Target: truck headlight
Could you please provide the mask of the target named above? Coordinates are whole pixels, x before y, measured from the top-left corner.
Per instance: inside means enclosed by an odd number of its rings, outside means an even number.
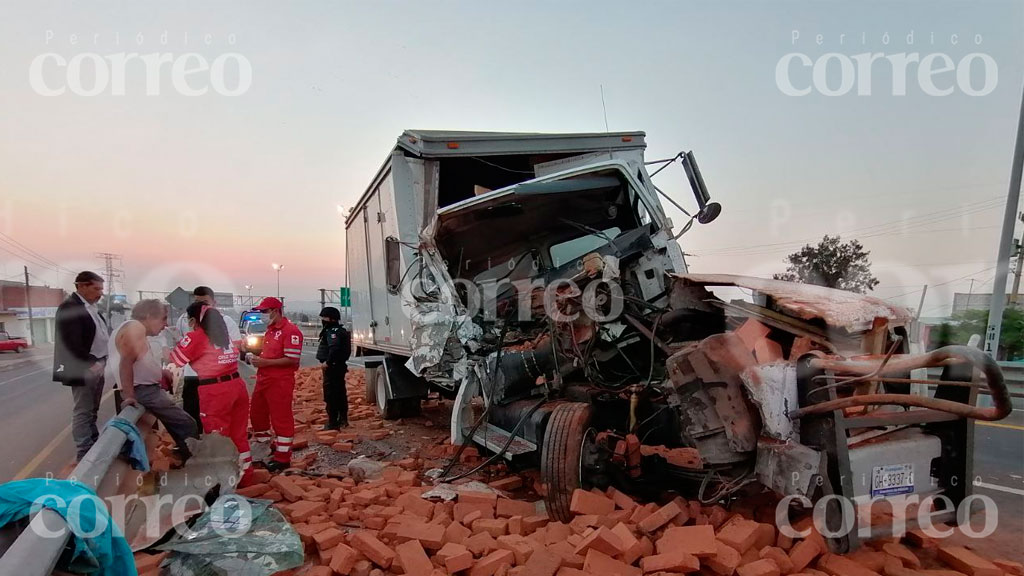
[[[248,336],[247,340],[246,341],[248,346],[255,346],[259,344],[259,338],[256,336]]]

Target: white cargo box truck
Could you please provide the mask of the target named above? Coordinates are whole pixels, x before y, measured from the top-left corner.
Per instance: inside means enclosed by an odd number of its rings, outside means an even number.
[[[351,364],[367,368],[367,396],[388,419],[414,414],[432,384],[448,396],[456,394],[469,369],[464,355],[478,349],[471,331],[476,329],[453,285],[466,267],[463,256],[480,248],[475,239],[464,239],[458,254],[445,254],[435,245],[435,235],[462,215],[501,208],[487,203],[498,203],[519,185],[599,168],[618,174],[645,218],[652,223],[652,238],[663,247],[665,258],[657,276],[664,270],[686,272],[683,258],[644,164],[645,134],[641,132],[577,134],[490,133],[406,130],[346,219],[346,274],[351,293],[351,312],[354,353]],[[697,194],[701,221],[714,219],[718,206]],[[652,295],[663,288],[648,281]],[[480,243],[495,243],[495,239],[478,238]],[[414,277],[420,290],[408,287]],[[687,169],[693,184],[695,167]]]

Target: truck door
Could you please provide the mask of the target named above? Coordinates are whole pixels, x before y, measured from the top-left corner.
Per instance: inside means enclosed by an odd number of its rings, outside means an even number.
[[[388,296],[386,272],[384,221],[393,216],[383,210],[381,199],[382,195],[393,195],[391,177],[389,173],[381,181],[372,197],[367,204],[367,219],[366,223],[368,256],[370,273],[371,329],[374,344],[390,344],[392,335],[388,310]]]

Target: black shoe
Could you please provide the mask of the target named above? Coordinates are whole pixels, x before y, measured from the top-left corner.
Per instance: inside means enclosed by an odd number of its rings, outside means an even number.
[[[343,421],[338,424],[338,429],[344,428],[348,428],[350,425],[347,421]]]
[[[337,430],[341,428],[343,424],[332,423],[328,423],[323,426],[322,430],[324,431]]]
[[[272,473],[277,473],[285,470],[291,466],[288,464],[274,460],[269,460],[264,463],[264,468]]]

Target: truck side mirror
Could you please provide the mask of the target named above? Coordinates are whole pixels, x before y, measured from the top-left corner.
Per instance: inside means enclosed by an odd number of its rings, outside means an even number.
[[[681,162],[687,176],[697,203],[700,209],[697,215],[697,220],[702,224],[707,224],[713,221],[720,215],[722,208],[720,204],[716,202],[710,202],[710,195],[707,189],[692,151],[684,153]]]

